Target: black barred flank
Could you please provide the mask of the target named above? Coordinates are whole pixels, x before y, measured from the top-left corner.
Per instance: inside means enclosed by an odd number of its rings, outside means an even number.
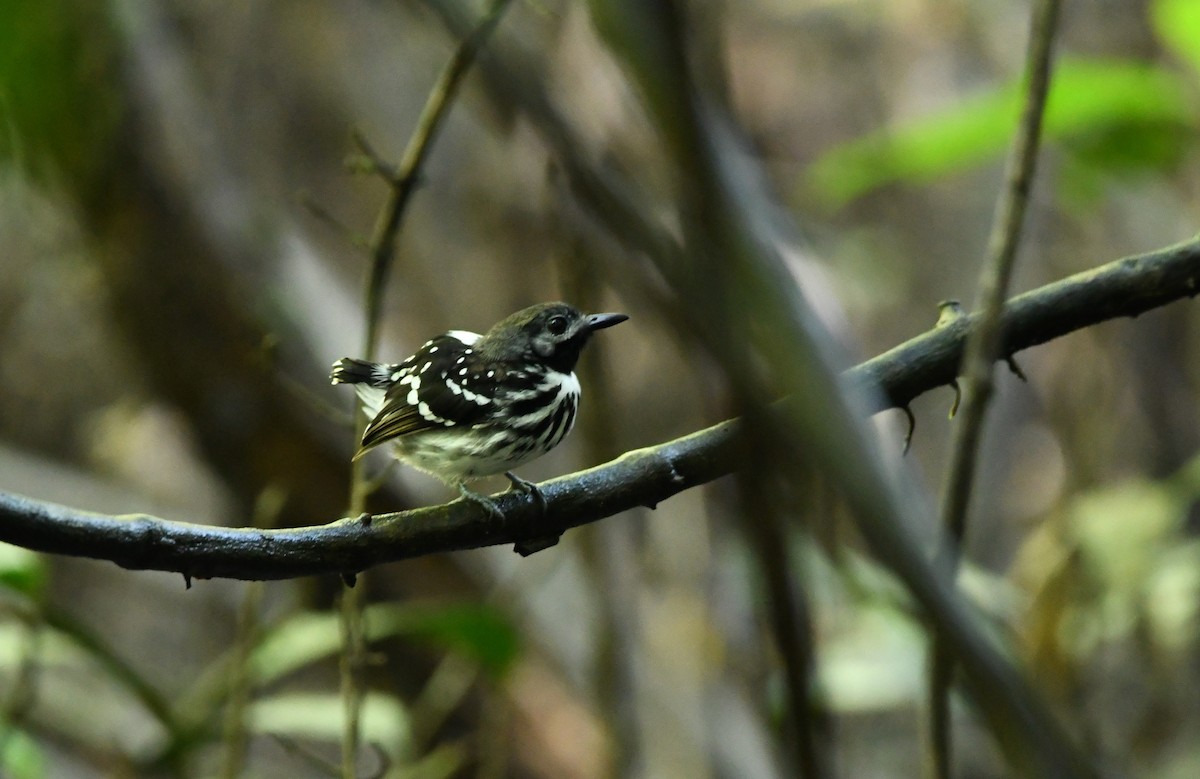
[[[532,414],[544,408],[548,408],[559,394],[559,386],[551,385],[548,389],[538,392],[531,397],[511,402],[508,406],[508,413],[510,417],[515,419]]]
[[[553,420],[547,435],[541,439],[545,447],[549,448],[556,444],[564,436],[563,424],[567,418],[567,414],[571,404],[565,400],[559,403],[553,414]]]

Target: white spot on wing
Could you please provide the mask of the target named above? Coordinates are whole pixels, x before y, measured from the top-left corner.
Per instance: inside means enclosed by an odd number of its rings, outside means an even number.
[[[428,405],[428,404],[422,401],[417,404],[419,414],[426,420],[446,424],[450,424],[448,421],[443,419],[434,413]]]
[[[460,330],[452,330],[445,334],[458,340],[466,346],[470,346],[474,344],[481,338],[480,334],[468,331]]]

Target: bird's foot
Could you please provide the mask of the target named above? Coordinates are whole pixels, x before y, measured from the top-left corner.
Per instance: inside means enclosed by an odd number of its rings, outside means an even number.
[[[531,496],[538,507],[539,514],[544,516],[547,509],[547,503],[545,497],[536,484],[520,477],[511,472],[505,472],[505,476],[511,481],[511,490]],[[514,551],[524,557],[558,544],[559,535],[550,536],[521,540],[514,545]]]
[[[493,519],[497,521],[503,521],[505,517],[503,513],[495,501],[488,497],[482,494],[469,489],[465,484],[461,483],[457,485],[463,499],[481,506],[489,515]]]

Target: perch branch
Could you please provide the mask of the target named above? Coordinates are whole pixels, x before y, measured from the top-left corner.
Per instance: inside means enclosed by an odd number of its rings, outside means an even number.
[[[684,437],[627,453],[608,463],[540,484],[548,509],[541,516],[530,498],[510,492],[494,496],[506,519],[498,524],[476,505],[462,501],[362,519],[342,519],[326,525],[285,529],[227,528],[176,522],[139,514],[110,517],[0,492],[0,541],[44,552],[109,560],[127,568],[171,571],[199,578],[276,579],[360,571],[379,564],[436,553],[503,544],[555,534],[639,506],[652,506],[682,491],[731,473],[739,463],[737,420],[729,420]],[[1107,320],[1138,314],[1196,294],[1200,280],[1200,243],[1199,239],[1138,256],[1122,259],[1015,297],[1004,308],[1001,323],[1001,355],[1008,355]],[[906,405],[923,392],[952,382],[957,372],[966,336],[978,317],[971,315],[929,331],[846,372],[847,382],[872,382],[883,390],[873,412]]]

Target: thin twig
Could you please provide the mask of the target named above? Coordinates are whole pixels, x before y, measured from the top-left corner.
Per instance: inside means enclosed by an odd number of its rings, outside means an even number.
[[[228,683],[223,734],[225,747],[219,776],[223,779],[236,779],[243,774],[249,742],[247,727],[247,712],[254,689],[251,668],[251,657],[264,634],[261,623],[261,606],[265,591],[263,582],[248,582],[238,612],[236,636],[226,675]],[[261,491],[257,497],[252,517],[252,526],[265,528],[277,526],[279,517],[287,498],[287,491],[277,486],[268,486]]]
[[[236,779],[243,774],[248,744],[246,715],[252,690],[249,668],[251,654],[261,635],[259,620],[264,587],[263,582],[248,582],[245,586],[242,602],[239,608],[230,684],[223,734],[224,748],[219,775],[223,779]]]
[[[485,15],[472,32],[462,40],[431,92],[391,182],[388,199],[378,219],[370,242],[372,261],[366,296],[366,317],[368,325],[365,340],[364,359],[372,359],[378,339],[377,335],[385,281],[395,255],[397,237],[408,202],[420,179],[422,169],[446,114],[467,71],[512,0],[493,0]]]
[[[342,651],[339,660],[339,669],[343,708],[343,722],[341,752],[341,769],[342,779],[358,779],[358,750],[361,740],[361,712],[365,694],[363,683],[363,672],[366,660],[366,647],[362,599],[365,586],[342,588],[339,608]]]
[[[352,228],[314,199],[309,192],[302,192],[297,195],[297,200],[301,207],[308,211],[310,215],[331,228],[353,246],[360,249],[368,248],[368,238]]]
[[[1027,84],[1022,115],[1006,167],[1005,189],[1001,192],[980,282],[978,298],[979,322],[966,343],[962,379],[964,398],[954,436],[941,512],[949,536],[938,560],[955,573],[967,527],[969,505],[986,410],[994,389],[992,368],[1001,348],[1001,312],[1013,272],[1036,166],[1045,104],[1051,77],[1053,45],[1059,13],[1059,0],[1039,0],[1033,11],[1025,69]],[[952,747],[948,700],[953,666],[947,649],[940,639],[935,639],[930,680],[930,714],[931,720],[930,767],[936,779],[949,779]]]

